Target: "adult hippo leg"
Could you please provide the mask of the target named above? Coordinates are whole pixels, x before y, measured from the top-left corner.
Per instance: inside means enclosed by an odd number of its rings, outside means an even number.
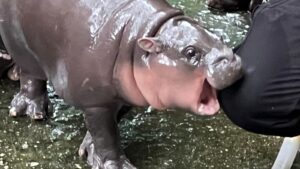
[[[20,92],[16,95],[15,96],[11,103],[10,116],[16,117],[18,116],[22,116],[26,115],[33,119],[38,120],[43,119],[46,117],[46,113],[48,110],[48,98],[46,88],[46,81],[33,78],[27,74],[21,73],[20,80]]]
[[[120,108],[119,106],[112,105],[107,107],[91,108],[85,109],[85,118],[88,130],[88,131],[80,147],[79,151],[79,155],[83,157],[86,156],[87,158],[88,164],[92,166],[92,169],[135,169],[135,167],[129,162],[120,148],[119,133],[117,123],[117,115]]]

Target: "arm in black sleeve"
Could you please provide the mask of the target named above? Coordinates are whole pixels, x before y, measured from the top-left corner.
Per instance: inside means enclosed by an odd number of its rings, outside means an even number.
[[[237,49],[236,53],[242,57],[243,64],[245,71],[245,76],[235,84],[219,92],[219,100],[223,109],[226,114],[234,123],[243,128],[252,132],[271,135],[288,136],[300,135],[300,11],[300,0],[274,0],[267,4],[263,5],[256,11],[251,28],[244,42]]]

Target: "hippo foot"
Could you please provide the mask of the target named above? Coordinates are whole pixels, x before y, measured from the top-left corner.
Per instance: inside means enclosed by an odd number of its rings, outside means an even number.
[[[87,162],[92,168],[93,169],[136,169],[136,167],[134,167],[126,157],[125,155],[121,155],[119,161],[108,160],[108,161],[103,162],[100,157],[96,154],[94,145],[92,139],[92,138],[89,132],[88,131],[83,141],[80,146],[79,151],[79,156],[87,160]]]
[[[19,92],[14,98],[11,103],[11,107],[10,110],[9,115],[13,117],[24,116],[28,116],[32,119],[37,120],[41,120],[46,118],[48,109],[48,99],[47,94],[37,97],[33,99],[28,98],[25,93]]]

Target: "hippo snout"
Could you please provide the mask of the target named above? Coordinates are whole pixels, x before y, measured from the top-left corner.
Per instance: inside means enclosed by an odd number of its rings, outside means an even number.
[[[241,58],[237,55],[233,53],[232,49],[225,47],[222,49],[212,48],[211,50],[205,57],[206,69],[207,67],[206,73],[208,82],[215,88],[220,90],[225,88],[232,84],[236,81],[241,78],[243,73],[242,68],[242,63]]]
[[[226,47],[220,50],[216,48],[212,48],[210,52],[205,56],[205,63],[208,65],[217,65],[223,63],[231,62],[234,58],[235,60],[235,55],[232,50],[232,49]]]

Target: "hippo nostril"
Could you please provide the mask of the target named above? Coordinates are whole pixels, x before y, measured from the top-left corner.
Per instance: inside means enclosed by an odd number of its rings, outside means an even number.
[[[230,61],[228,59],[224,59],[222,60],[223,64],[226,64]]]
[[[220,57],[218,58],[211,64],[215,65],[213,64],[218,64],[222,62],[224,63],[222,64],[225,64],[229,62],[228,58],[226,57]]]
[[[218,63],[222,64],[221,63],[224,65],[229,63],[229,59],[226,57],[225,57]]]
[[[220,40],[223,44],[224,42],[224,37],[222,36],[221,35]]]

